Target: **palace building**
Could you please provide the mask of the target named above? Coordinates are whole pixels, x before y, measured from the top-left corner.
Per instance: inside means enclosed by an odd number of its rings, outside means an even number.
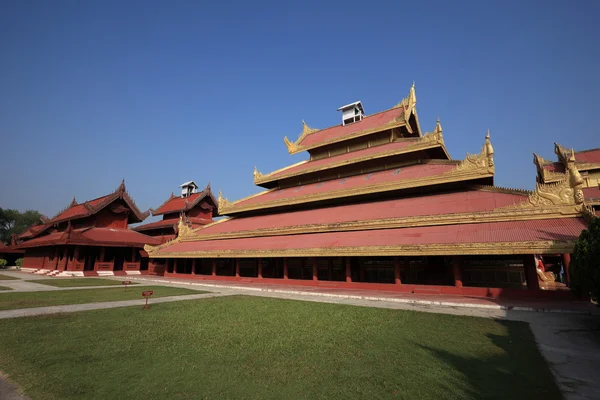
[[[414,84],[407,97],[390,109],[367,116],[360,101],[340,107],[342,119],[340,124],[324,129],[313,129],[305,123],[298,140],[283,139],[290,154],[308,152],[308,160],[265,174],[254,170],[254,183],[266,189],[257,194],[232,202],[218,194],[218,211],[228,217],[197,228],[180,217],[177,237],[159,246],[144,246],[157,271],[164,269],[164,275],[199,279],[248,281],[265,283],[390,290],[402,292],[500,296],[532,296],[565,294],[570,256],[577,238],[594,212],[584,197],[585,179],[579,171],[581,153],[562,151],[551,181],[544,180],[544,167],[534,191],[494,187],[494,151],[489,133],[482,139],[483,145],[480,152],[458,160],[452,159],[446,149],[439,120],[431,132],[423,133],[416,110],[416,95]]]
[[[142,232],[147,235],[160,238],[163,243],[176,237],[180,215],[184,214],[186,217],[186,222],[190,227],[195,228],[200,227],[213,222],[213,217],[218,216],[217,201],[212,192],[209,184],[206,188],[199,192],[197,191],[198,187],[193,180],[180,185],[182,192],[181,196],[175,196],[174,192],[167,200],[156,209],[150,209],[152,216],[162,216],[161,220],[137,226],[133,229],[138,232]]]
[[[24,251],[23,270],[54,275],[94,275],[139,274],[148,268],[148,259],[142,256],[146,254],[143,250],[143,245],[158,245],[162,242],[156,238],[128,229],[128,224],[142,222],[150,213],[140,211],[126,190],[123,181],[116,190],[108,195],[81,203],[73,199],[69,206],[54,217],[43,221],[41,225],[33,226],[17,237],[16,247]]]

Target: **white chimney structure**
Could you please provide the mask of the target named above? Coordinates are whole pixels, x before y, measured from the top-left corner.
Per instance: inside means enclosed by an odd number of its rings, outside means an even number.
[[[198,187],[193,180],[188,182],[186,182],[179,186],[182,188],[182,192],[181,196],[182,198],[189,197],[191,194],[196,193]]]
[[[342,118],[343,122],[342,125],[350,124],[351,123],[360,121],[364,116],[364,109],[362,105],[361,101],[356,101],[356,102],[348,104],[338,108],[338,111],[342,111]]]

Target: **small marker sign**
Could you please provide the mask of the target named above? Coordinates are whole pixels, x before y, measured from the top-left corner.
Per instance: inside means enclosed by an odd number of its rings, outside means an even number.
[[[143,293],[142,291],[142,296],[146,298],[146,303],[143,309],[149,309],[148,302],[149,297],[153,295],[153,291],[144,291]]]
[[[128,285],[132,284],[131,283],[131,281],[122,281],[122,285],[126,286],[125,287],[125,293],[127,290]]]

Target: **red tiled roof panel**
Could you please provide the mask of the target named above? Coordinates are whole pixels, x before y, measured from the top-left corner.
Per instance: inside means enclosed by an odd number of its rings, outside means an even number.
[[[403,115],[404,109],[399,107],[368,116],[363,118],[361,121],[345,125],[338,125],[315,132],[306,136],[299,144],[305,147],[317,145],[326,142],[344,137],[361,131],[373,129],[387,124],[391,122],[395,119]]]
[[[474,191],[469,191],[380,201],[358,204],[353,204],[272,214],[238,218],[234,218],[203,228],[197,234],[213,234],[291,226],[298,226],[312,224],[333,224],[346,222],[395,218],[402,218],[414,216],[433,215],[488,211],[527,200],[527,195],[485,191]]]
[[[82,203],[69,208],[52,219],[52,221],[70,219],[72,218],[86,215],[89,211]],[[99,198],[91,200],[86,203],[92,207],[96,207],[106,200],[108,198],[114,194],[109,195],[103,196]]]
[[[600,163],[600,148],[598,149],[594,149],[581,151],[575,153],[575,159],[577,162],[596,163]]]
[[[261,203],[279,199],[289,199],[310,194],[316,194],[332,192],[341,190],[368,186],[376,184],[420,178],[428,177],[442,174],[455,168],[456,164],[441,164],[430,163],[426,164],[418,164],[400,168],[359,175],[346,178],[338,179],[305,185],[263,192],[263,193],[235,203],[234,207]]]
[[[201,251],[251,250],[270,250],[358,247],[442,244],[544,241],[569,241],[576,240],[583,229],[588,227],[582,218],[519,221],[422,227],[343,232],[320,233],[296,235],[184,242],[175,243],[158,251],[158,253]]]
[[[582,190],[584,194],[585,199],[600,199],[600,187],[590,187],[588,188],[583,188]]]
[[[162,214],[181,211],[186,209],[186,200],[188,204],[193,202],[195,200],[200,196],[206,194],[203,192],[199,192],[191,195],[185,198],[180,197],[176,197],[168,201],[156,210],[155,209],[154,214]]]
[[[316,168],[325,167],[329,165],[351,160],[355,158],[379,154],[385,152],[398,151],[416,143],[414,140],[404,140],[364,149],[342,154],[328,158],[310,161],[273,173],[269,178],[275,178],[283,175],[294,174],[311,169]]]
[[[85,229],[79,230],[80,234],[87,239],[94,242],[107,243],[115,243],[136,244],[140,245],[147,244],[155,245],[160,244],[160,240],[129,229],[105,228],[93,228],[89,229]]]
[[[156,245],[160,244],[160,240],[128,229],[108,228],[83,228],[73,230],[68,240],[66,232],[55,232],[26,241],[20,244],[22,248],[41,246],[56,243],[77,243],[95,245],[99,245],[126,246],[131,245],[142,246],[145,244]]]
[[[552,162],[554,163],[547,164],[543,166],[544,169],[551,172],[565,172],[565,169],[563,164],[559,162]]]

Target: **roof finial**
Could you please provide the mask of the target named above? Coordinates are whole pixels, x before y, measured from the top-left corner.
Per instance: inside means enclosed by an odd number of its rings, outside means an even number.
[[[78,205],[78,204],[76,200],[75,196],[74,196],[69,206],[69,208],[73,207],[77,205]]]
[[[488,128],[488,130],[485,139],[485,143],[484,148],[483,150],[488,159],[488,166],[493,168],[494,164],[493,158],[494,152],[493,147],[491,143],[490,136],[490,132]]]

